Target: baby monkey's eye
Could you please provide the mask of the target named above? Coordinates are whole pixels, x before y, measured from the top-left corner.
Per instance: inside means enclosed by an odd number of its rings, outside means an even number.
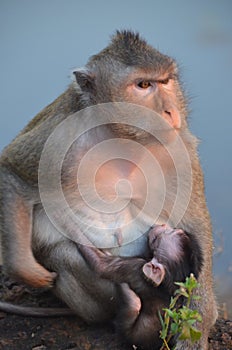
[[[150,88],[148,87],[152,86],[151,82],[147,80],[144,80],[140,82],[139,81],[138,85],[140,88],[145,89]]]

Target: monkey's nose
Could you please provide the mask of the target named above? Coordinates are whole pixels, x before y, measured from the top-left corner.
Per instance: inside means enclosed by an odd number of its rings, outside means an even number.
[[[169,108],[161,113],[164,118],[173,128],[178,129],[181,127],[181,119],[180,114],[178,110],[174,105],[173,107]]]

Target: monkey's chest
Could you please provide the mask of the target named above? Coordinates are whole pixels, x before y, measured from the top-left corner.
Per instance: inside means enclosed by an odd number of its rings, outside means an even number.
[[[78,220],[78,225],[82,233],[90,241],[95,245],[101,248],[113,249],[114,253],[120,248],[120,255],[127,255],[127,251],[131,244],[138,245],[138,253],[141,253],[141,247],[146,244],[146,234],[150,227],[159,220],[164,200],[163,178],[159,176],[159,172],[154,168],[145,174],[140,167],[136,166],[130,162],[121,159],[107,162],[97,168],[93,176],[91,171],[88,177],[78,179],[78,188],[76,194],[71,194],[72,199],[70,205]]]

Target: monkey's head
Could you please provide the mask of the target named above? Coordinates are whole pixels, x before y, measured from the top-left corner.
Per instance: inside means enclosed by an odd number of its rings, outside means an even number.
[[[186,103],[179,83],[177,66],[173,59],[161,53],[146,43],[139,35],[129,31],[118,31],[108,46],[98,54],[91,57],[85,68],[78,70],[74,72],[79,93],[82,95],[84,103],[83,107],[95,104],[110,102],[126,102],[144,106],[155,111],[173,128],[178,130],[185,125],[186,109]]]
[[[143,272],[147,279],[154,283],[157,286],[162,285],[170,291],[174,289],[174,282],[183,282],[192,272],[197,279],[202,267],[203,259],[200,246],[196,238],[192,235],[188,234],[181,229],[173,229],[166,225],[158,225],[150,230],[148,237],[149,247],[154,257],[147,263],[143,266]]]

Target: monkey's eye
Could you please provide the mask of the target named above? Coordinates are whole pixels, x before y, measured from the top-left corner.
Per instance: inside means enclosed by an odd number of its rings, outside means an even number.
[[[146,89],[150,87],[151,86],[152,86],[151,82],[147,80],[142,80],[144,81],[141,81],[137,84],[139,88],[144,89]]]
[[[169,78],[165,78],[167,79],[159,80],[159,83],[164,84],[162,85],[167,85],[168,84],[170,79]]]

